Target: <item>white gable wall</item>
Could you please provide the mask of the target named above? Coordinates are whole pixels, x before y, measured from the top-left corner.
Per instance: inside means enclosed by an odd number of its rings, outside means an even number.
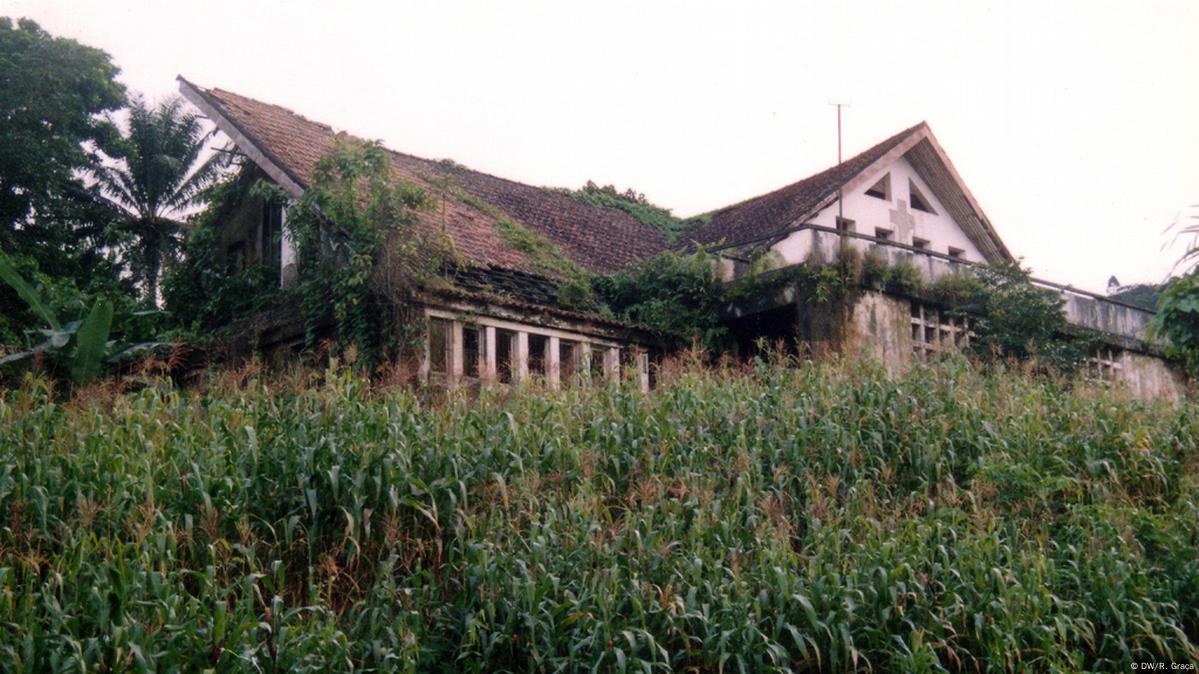
[[[854,221],[854,232],[874,237],[876,227],[892,231],[892,240],[910,246],[914,237],[929,241],[927,248],[933,252],[948,254],[950,247],[962,250],[964,259],[976,262],[985,262],[984,257],[952,218],[933,192],[917,174],[907,160],[901,157],[890,165],[865,178],[859,187],[844,196],[844,217]],[[806,261],[811,245],[810,232],[799,231],[793,233],[773,247],[787,264],[797,264]],[[836,201],[807,222],[835,229],[838,209]],[[936,214],[928,213],[910,208],[909,179],[915,184]],[[890,173],[890,201],[866,195],[866,191],[887,173]]]

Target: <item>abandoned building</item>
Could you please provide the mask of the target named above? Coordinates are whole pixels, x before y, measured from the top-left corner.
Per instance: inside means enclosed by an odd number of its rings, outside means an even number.
[[[608,274],[669,248],[700,245],[719,254],[721,277],[730,281],[800,265],[830,264],[848,248],[891,264],[913,265],[927,282],[968,270],[974,265],[1015,260],[925,123],[920,123],[827,170],[790,185],[702,216],[673,243],[658,229],[621,210],[593,207],[560,192],[495,177],[454,164],[389,152],[396,175],[436,194],[439,181],[453,179],[454,192],[442,191],[436,211],[419,216],[446,232],[460,261],[452,287],[421,294],[419,304],[428,326],[422,375],[454,386],[468,381],[517,382],[533,375],[556,387],[578,376],[616,376],[624,366],[635,368],[648,386],[656,338],[646,329],[594,313],[564,308],[556,299],[556,280],[502,233],[503,221],[514,221],[553,245],[584,272]],[[334,146],[335,130],[280,107],[218,89],[204,89],[179,77],[180,90],[262,173],[293,197],[303,194],[318,160]],[[1105,345],[1088,361],[1094,378],[1120,382],[1139,397],[1177,397],[1182,382],[1162,357],[1162,349],[1145,335],[1152,311],[1066,286],[1036,281],[1062,297],[1068,322],[1101,335]],[[893,369],[959,346],[970,337],[970,326],[926,298],[867,288],[853,304],[838,341],[840,348],[872,355]],[[826,316],[814,313],[799,287],[783,287],[727,308],[727,323],[742,338],[818,340],[829,336]],[[236,214],[221,236],[226,255],[237,263],[262,262],[276,267],[283,285],[296,279],[296,251],[288,235],[286,209],[260,204],[257,211]],[[297,337],[280,333],[279,341]]]

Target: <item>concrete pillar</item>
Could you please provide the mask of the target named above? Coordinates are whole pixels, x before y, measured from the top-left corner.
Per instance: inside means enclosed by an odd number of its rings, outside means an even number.
[[[620,349],[616,347],[605,348],[603,355],[603,365],[604,377],[609,380],[615,380],[619,378],[620,372]]]
[[[528,377],[528,332],[516,332],[516,347],[515,351],[516,365],[514,376],[514,382],[524,382]]]
[[[450,335],[450,346],[448,350],[447,385],[455,388],[461,382],[464,372],[464,358],[463,325],[460,321],[452,321]]]
[[[546,352],[544,361],[546,364],[546,377],[548,385],[551,389],[556,389],[560,388],[560,338],[552,336],[548,338],[546,345]]]
[[[496,329],[490,326],[484,327],[484,342],[483,346],[484,354],[484,362],[481,374],[484,381],[490,383],[494,383],[497,378],[496,339]]]
[[[426,315],[425,320],[426,331],[423,342],[422,356],[418,370],[418,378],[421,383],[428,384],[429,377],[431,356],[430,351],[430,344],[431,336],[429,326],[431,323],[431,318]]]
[[[590,343],[586,342],[581,342],[579,346],[580,347],[578,365],[580,381],[586,382],[590,381],[591,373],[591,360],[594,356]]]
[[[644,351],[640,351],[637,355],[637,360],[639,372],[639,387],[642,392],[648,392],[650,383],[649,370],[649,357],[648,353]]]

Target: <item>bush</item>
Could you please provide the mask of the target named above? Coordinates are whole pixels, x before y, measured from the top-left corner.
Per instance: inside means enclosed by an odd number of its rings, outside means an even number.
[[[1092,336],[1069,326],[1063,310],[1064,301],[1052,291],[1032,285],[1030,273],[1015,263],[996,263],[975,268],[972,274],[954,274],[941,279],[930,291],[934,296],[970,320],[972,332],[971,348],[978,356],[1027,361],[1032,359],[1043,369],[1070,374],[1090,354],[1095,342]]]
[[[615,315],[631,323],[648,327],[661,336],[670,348],[686,347],[695,342],[711,350],[718,350],[725,345],[728,330],[720,324],[720,310],[726,300],[724,285],[716,274],[716,260],[702,250],[687,255],[665,252],[606,277],[597,277],[592,281],[597,293]]]

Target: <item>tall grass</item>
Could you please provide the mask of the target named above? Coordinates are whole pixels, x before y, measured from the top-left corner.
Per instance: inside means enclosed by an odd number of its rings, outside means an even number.
[[[745,371],[687,367],[647,396],[628,386],[549,393],[531,390],[434,399],[400,389],[378,392],[351,373],[333,371],[282,385],[254,377],[197,393],[158,388],[61,400],[34,379],[0,397],[0,667],[5,672],[86,671],[728,671],[1128,671],[1135,660],[1195,661],[1199,656],[1199,416],[1195,404],[1146,404],[1101,391],[1070,393],[1056,384],[947,361],[894,379],[867,364],[792,364],[776,358]]]

